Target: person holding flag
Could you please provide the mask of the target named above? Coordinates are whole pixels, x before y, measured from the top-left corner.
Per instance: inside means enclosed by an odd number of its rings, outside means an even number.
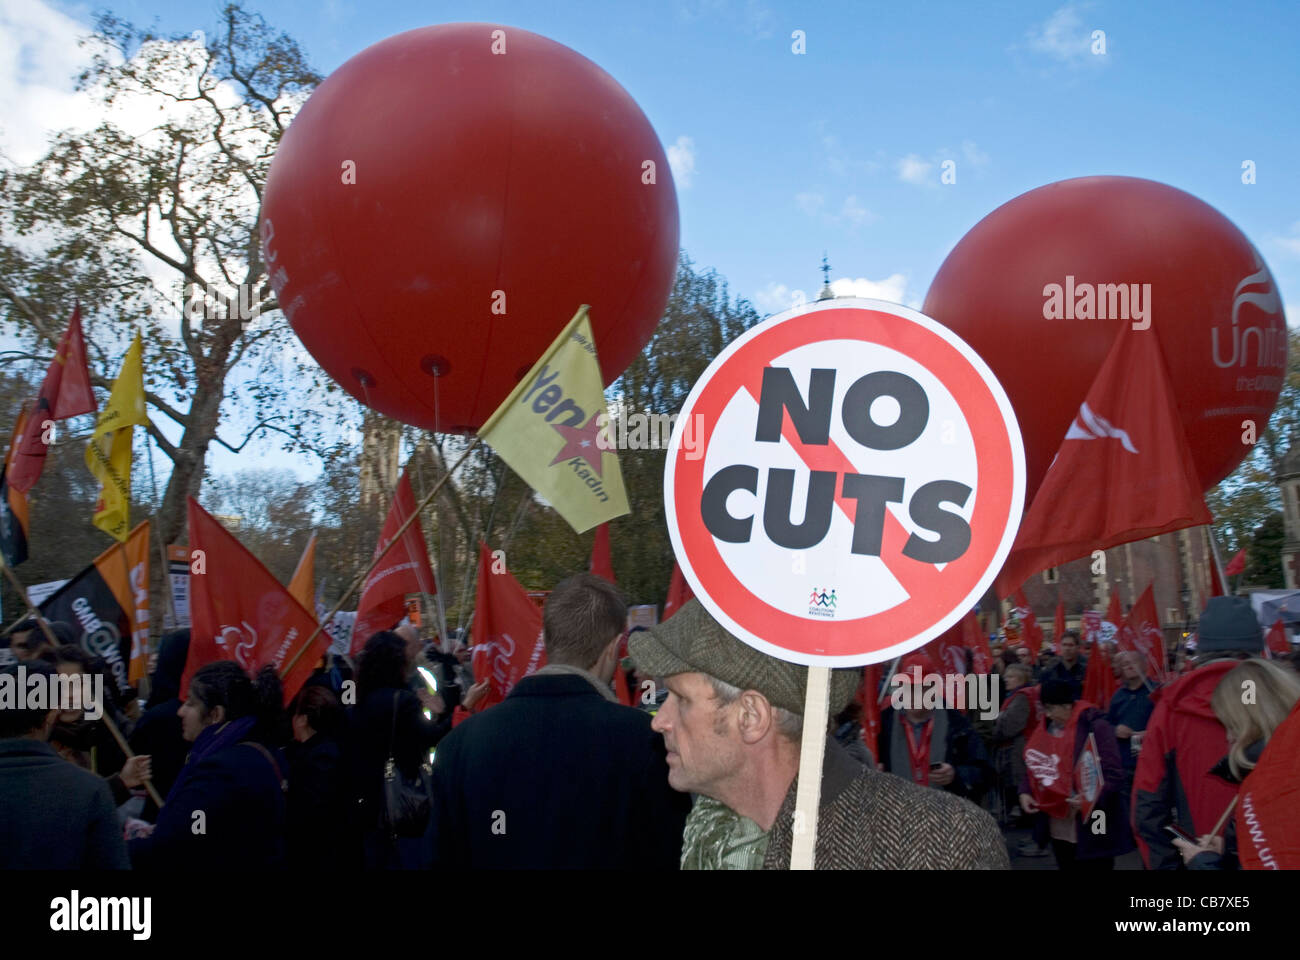
[[[1020,805],[1028,813],[1047,813],[1052,847],[1060,870],[1113,870],[1115,857],[1133,851],[1133,842],[1120,789],[1123,777],[1119,751],[1112,728],[1095,705],[1079,699],[1070,683],[1060,679],[1043,682],[1040,697],[1046,721],[1038,726],[1026,744],[1024,757],[1026,773],[1020,784]],[[1100,766],[1101,786],[1090,811],[1083,810],[1083,798],[1076,772],[1082,753],[1093,743]],[[1105,829],[1093,830],[1094,824],[1105,824]]]
[[[126,354],[118,377],[114,382],[108,402],[101,413],[85,455],[87,467],[100,483],[101,491],[93,518],[94,525],[123,543],[130,533],[129,516],[133,431],[134,425],[146,425],[148,421],[144,396],[141,337],[138,331]]]

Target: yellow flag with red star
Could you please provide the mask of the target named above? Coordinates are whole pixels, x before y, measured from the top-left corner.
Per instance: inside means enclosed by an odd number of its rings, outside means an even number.
[[[587,305],[582,305],[566,327],[477,433],[532,487],[548,501],[579,534],[603,522],[630,512],[619,463],[607,430],[609,420]]]

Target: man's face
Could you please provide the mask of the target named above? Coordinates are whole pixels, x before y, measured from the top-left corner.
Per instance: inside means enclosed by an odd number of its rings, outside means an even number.
[[[1019,662],[1028,665],[1032,665],[1032,655],[1028,648],[1024,647],[1020,647],[1016,652]]]
[[[30,661],[35,659],[40,646],[40,640],[37,636],[37,631],[30,631],[16,632],[11,637],[11,649],[17,661]]]
[[[717,791],[741,766],[743,747],[734,721],[735,703],[723,708],[719,705],[709,679],[703,673],[683,673],[667,677],[664,683],[670,693],[652,721],[652,728],[663,735],[667,752],[670,785],[677,791],[700,793],[723,802]]]
[[[1120,656],[1119,661],[1120,675],[1122,680],[1126,683],[1137,681],[1142,679],[1142,672],[1139,663],[1138,658],[1130,652],[1126,652]]]
[[[1062,658],[1066,663],[1071,664],[1077,661],[1079,653],[1079,644],[1078,639],[1072,636],[1065,636],[1061,641],[1061,646]]]

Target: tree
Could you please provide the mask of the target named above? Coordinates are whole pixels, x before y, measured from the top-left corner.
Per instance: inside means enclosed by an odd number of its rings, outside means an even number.
[[[1283,515],[1278,512],[1270,515],[1257,526],[1247,546],[1247,563],[1241,579],[1242,584],[1277,589],[1286,587],[1282,561],[1282,551],[1285,539]]]
[[[1300,332],[1289,329],[1286,378],[1276,406],[1265,429],[1258,433],[1257,441],[1236,470],[1207,493],[1206,500],[1214,519],[1214,533],[1224,554],[1224,563],[1239,550],[1248,546],[1259,526],[1283,508],[1276,479],[1284,458],[1293,445],[1300,441]]]
[[[269,28],[262,18],[235,5],[225,7],[219,36],[160,37],[104,12],[96,18],[92,63],[78,82],[103,107],[105,119],[91,132],[64,131],[53,138],[48,153],[29,168],[0,167],[0,284],[5,320],[15,327],[31,359],[43,365],[42,351],[53,346],[73,302],[80,299],[96,385],[107,389],[134,325],[145,334],[147,398],[152,418],[162,414],[181,428],[175,444],[151,422],[147,432],[173,467],[157,514],[163,543],[178,540],[184,528],[186,496],[198,494],[210,445],[216,441],[237,452],[260,430],[280,430],[288,445],[307,450],[323,418],[319,403],[292,402],[287,395],[299,385],[323,395],[337,390],[314,364],[302,362],[296,376],[284,377],[276,365],[293,353],[287,324],[262,321],[249,324],[229,302],[209,302],[203,312],[185,308],[218,291],[243,292],[246,304],[266,316],[279,308],[269,290],[256,223],[261,191],[274,150],[295,109],[319,80],[292,39]],[[230,443],[219,434],[232,379],[239,383],[247,411],[257,422],[241,443]],[[115,107],[158,105],[160,123],[144,133],[127,130],[116,121]],[[161,296],[151,277],[168,275],[162,285],[175,295]]]

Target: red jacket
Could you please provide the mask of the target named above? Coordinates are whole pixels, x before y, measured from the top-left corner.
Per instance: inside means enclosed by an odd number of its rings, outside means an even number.
[[[1183,862],[1164,825],[1176,823],[1196,838],[1211,831],[1238,789],[1210,772],[1228,751],[1226,732],[1211,708],[1211,695],[1224,674],[1236,667],[1239,661],[1225,659],[1203,665],[1150,694],[1155,707],[1145,732],[1135,772],[1132,807],[1134,833],[1148,869],[1179,869]]]

